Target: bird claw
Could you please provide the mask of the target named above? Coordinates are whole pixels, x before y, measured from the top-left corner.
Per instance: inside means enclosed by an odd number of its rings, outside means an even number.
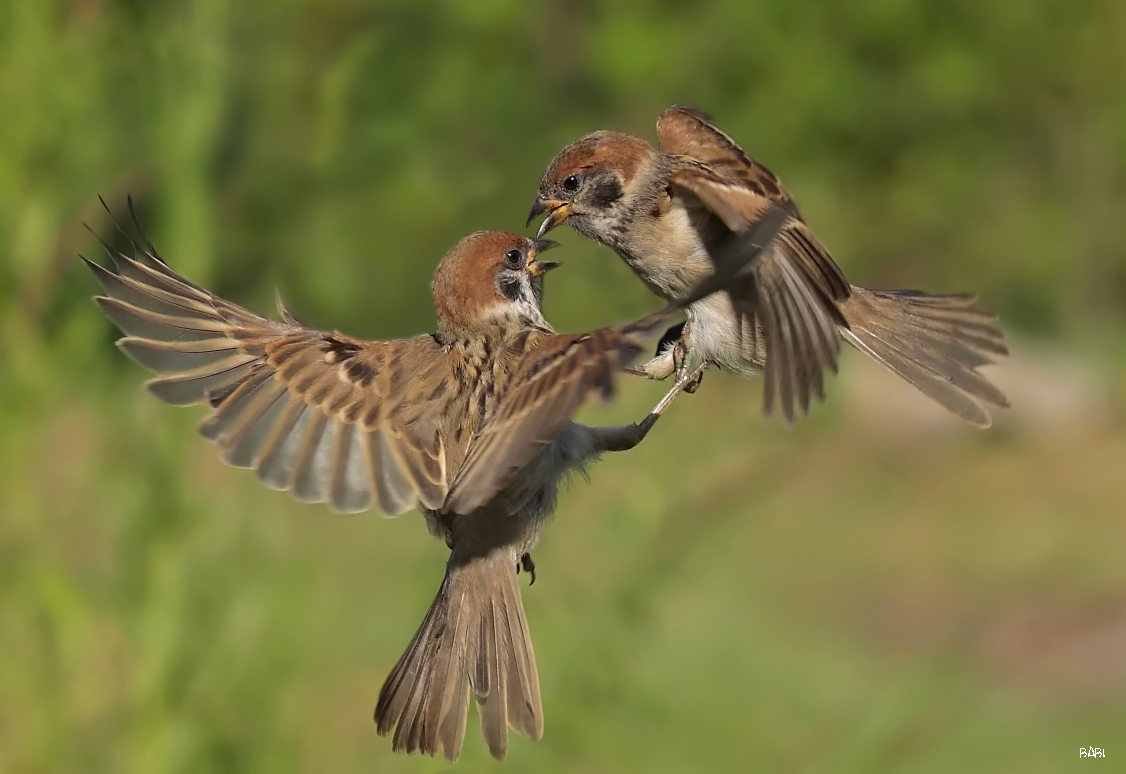
[[[534,585],[536,578],[536,569],[535,564],[529,553],[525,553],[521,557],[517,565],[516,571],[518,575],[522,569],[531,576],[530,585]]]
[[[676,384],[681,386],[682,391],[691,393],[696,390],[702,378],[702,370],[690,371],[694,353],[694,348],[685,345],[683,340],[678,340],[674,346],[672,352],[676,375]]]
[[[684,387],[682,389],[683,392],[690,394],[694,393],[697,390],[701,383],[704,375],[703,370],[697,370],[694,376],[685,379]]]

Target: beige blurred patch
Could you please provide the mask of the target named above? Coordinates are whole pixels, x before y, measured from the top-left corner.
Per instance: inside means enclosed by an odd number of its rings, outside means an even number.
[[[1037,436],[1058,436],[1062,434],[1082,434],[1106,428],[1116,421],[1115,383],[1111,375],[1101,373],[1086,360],[1040,343],[1010,337],[1011,356],[1001,363],[983,368],[982,372],[1006,393],[1012,408],[992,411],[995,429]],[[850,352],[841,368],[841,396],[847,404],[845,414],[849,422],[863,428],[865,432],[888,440],[954,437],[976,432],[874,361]]]
[[[1050,704],[1086,704],[1108,700],[1121,701],[1126,695],[1126,599],[1097,602],[1089,600],[1065,601],[1029,598],[1007,603],[980,604],[939,589],[926,590],[914,588],[890,594],[855,617],[869,637],[886,652],[911,658],[935,659],[956,654],[975,666],[985,677]]]
[[[1015,606],[993,619],[985,629],[977,647],[978,659],[990,674],[1000,679],[1018,684],[1052,701],[1080,701],[1126,697],[1126,600],[1116,600],[1100,604],[1087,602],[1070,605],[1058,602],[1032,602]]]

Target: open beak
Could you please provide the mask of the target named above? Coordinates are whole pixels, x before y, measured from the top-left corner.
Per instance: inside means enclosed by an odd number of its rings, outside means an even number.
[[[548,212],[548,216],[542,223],[537,233],[537,237],[541,237],[546,233],[560,224],[570,215],[571,207],[570,203],[545,198],[537,196],[526,223],[527,226],[538,216]]]
[[[556,241],[538,238],[533,241],[533,246],[528,255],[527,271],[534,277],[540,277],[548,271],[561,265],[561,262],[553,261],[539,261],[535,260],[536,256],[544,251],[560,246]]]

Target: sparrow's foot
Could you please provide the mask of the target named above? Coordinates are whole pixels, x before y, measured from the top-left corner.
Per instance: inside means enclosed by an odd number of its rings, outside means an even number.
[[[699,367],[691,369],[695,349],[685,343],[683,339],[676,342],[672,350],[676,362],[677,382],[681,384],[680,391],[691,394],[697,390],[703,378],[703,371],[706,367],[706,362]]]
[[[536,568],[533,560],[529,553],[525,553],[521,557],[517,566],[517,575],[522,569],[531,576],[530,585],[534,585],[536,578]]]
[[[688,345],[681,339],[676,342],[669,352],[672,354],[678,382],[683,381],[691,364],[694,353],[694,349]]]
[[[657,414],[651,413],[640,422],[621,426],[590,428],[595,448],[600,451],[618,452],[633,449],[644,439],[659,417]]]
[[[650,417],[660,416],[680,393],[686,391],[695,391],[703,377],[703,373],[709,364],[705,361],[688,372],[679,374],[673,386],[651,412]]]
[[[689,394],[695,393],[702,381],[704,373],[704,367],[700,367],[693,372],[695,375],[688,375],[683,388],[682,391]]]

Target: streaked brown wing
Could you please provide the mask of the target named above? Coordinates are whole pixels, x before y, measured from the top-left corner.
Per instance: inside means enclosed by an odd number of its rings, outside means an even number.
[[[730,136],[714,124],[706,114],[692,107],[675,106],[662,113],[657,122],[657,131],[660,148],[663,153],[686,156],[704,164],[720,177],[738,184],[759,197],[792,204],[792,198],[778,179],[771,171],[755,160]]]
[[[495,413],[489,416],[470,442],[463,465],[451,486],[445,508],[447,512],[468,513],[490,501],[529,461],[565,427],[581,404],[593,393],[604,400],[611,398],[616,372],[632,362],[644,351],[642,342],[625,328],[607,328],[581,335],[523,334],[513,345],[510,355],[515,361],[506,383],[498,393]]]
[[[439,431],[440,403],[433,399],[415,408],[401,399],[406,381],[428,394],[442,384],[445,362],[441,347],[429,336],[393,341],[367,342],[303,326],[278,306],[286,323],[269,321],[221,299],[178,276],[147,245],[132,258],[107,246],[117,272],[86,261],[107,294],[95,299],[107,316],[127,335],[117,343],[133,359],[158,375],[146,385],[158,398],[175,405],[205,403],[213,410],[200,427],[203,435],[220,446],[227,464],[255,469],[260,480],[272,488],[291,491],[300,501],[328,503],[336,511],[357,513],[375,504],[389,516],[418,506],[440,508],[447,491],[444,445]]]
[[[838,326],[848,327],[837,305],[850,296],[850,286],[828,252],[801,219],[788,193],[770,171],[750,157],[733,139],[709,121],[705,115],[691,108],[675,107],[664,112],[658,122],[658,134],[663,152],[685,156],[683,168],[673,174],[670,181],[681,193],[697,218],[717,217],[729,231],[739,232],[756,220],[773,201],[791,207],[792,213],[773,251],[766,253],[755,269],[753,283],[748,284],[748,303],[735,305],[758,321],[766,338],[767,359],[764,380],[764,411],[770,413],[777,398],[786,419],[793,421],[796,405],[807,414],[812,397],[823,398],[824,369],[836,371],[839,354]]]

